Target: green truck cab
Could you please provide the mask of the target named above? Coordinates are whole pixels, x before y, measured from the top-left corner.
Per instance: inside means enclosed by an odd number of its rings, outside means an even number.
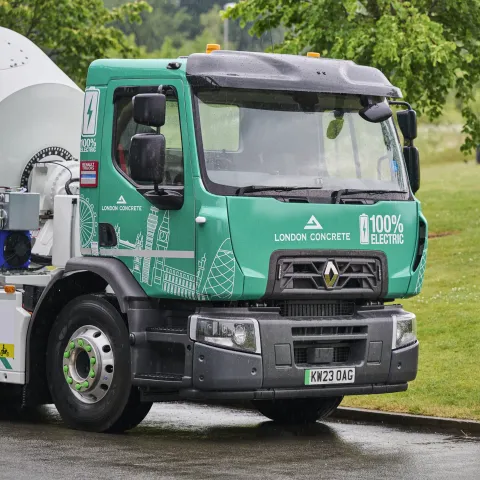
[[[50,340],[58,346],[48,362],[54,384],[51,394],[63,418],[74,427],[100,431],[128,429],[143,420],[152,402],[175,399],[252,400],[259,411],[275,421],[312,422],[331,414],[345,395],[403,392],[416,375],[418,358],[415,315],[392,302],[421,292],[427,254],[427,224],[414,193],[419,187],[418,153],[412,142],[416,136],[415,112],[401,98],[401,92],[377,69],[331,59],[243,52],[216,51],[172,60],[98,60],[88,68],[82,136],[80,213],[81,257],[69,261],[59,282],[69,282],[70,302],[60,314]],[[405,145],[401,146],[389,104],[407,105],[397,116]],[[71,319],[62,331],[62,317]]]

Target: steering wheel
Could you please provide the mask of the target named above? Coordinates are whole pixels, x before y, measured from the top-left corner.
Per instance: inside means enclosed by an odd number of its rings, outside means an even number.
[[[174,190],[163,188],[159,188],[159,190],[163,190],[162,194],[166,196],[177,197],[183,197],[183,193],[180,192],[176,190]]]
[[[214,158],[206,158],[206,164],[211,168],[215,170],[231,170],[234,165],[232,158],[225,156],[226,150],[222,151],[220,156],[220,152],[215,154]]]

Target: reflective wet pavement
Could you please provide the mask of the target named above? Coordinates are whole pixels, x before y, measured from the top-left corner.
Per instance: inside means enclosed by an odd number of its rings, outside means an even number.
[[[39,413],[28,418],[14,420],[0,415],[0,479],[83,479],[87,478],[154,479],[288,479],[480,479],[480,437],[470,437],[458,432],[437,432],[419,429],[334,422],[318,423],[312,427],[296,428],[276,426],[254,412],[211,406],[169,403],[155,405],[147,418],[139,427],[124,435],[93,434],[70,430],[63,426],[54,407],[43,408]]]

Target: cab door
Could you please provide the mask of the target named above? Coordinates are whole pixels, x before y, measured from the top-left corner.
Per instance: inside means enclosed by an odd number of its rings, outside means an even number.
[[[126,264],[149,296],[167,298],[195,298],[196,286],[194,253],[195,249],[194,220],[194,199],[189,157],[190,153],[186,120],[184,90],[180,79],[157,78],[159,79],[116,80],[109,83],[107,90],[107,101],[111,106],[111,110],[106,112],[105,122],[112,126],[110,133],[104,132],[99,179],[100,198],[98,215],[99,229],[99,254],[116,257]],[[138,133],[156,133],[152,128],[137,124],[133,119],[132,98],[139,93],[156,93],[159,85],[163,85],[167,100],[166,121],[161,130],[166,139],[166,163],[159,189],[174,190],[183,194],[183,203],[180,209],[168,209],[159,207],[153,192],[153,185],[136,183],[130,176],[129,151],[132,136]]]

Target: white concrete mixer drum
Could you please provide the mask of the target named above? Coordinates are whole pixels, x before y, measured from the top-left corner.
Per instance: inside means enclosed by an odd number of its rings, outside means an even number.
[[[83,91],[51,61],[49,57],[30,41],[16,32],[0,27],[0,186],[9,187],[20,186],[22,173],[28,162],[40,151],[49,152],[51,158],[43,157],[45,161],[72,156],[78,160],[80,153],[80,140],[83,104]],[[50,147],[59,147],[56,151]]]

